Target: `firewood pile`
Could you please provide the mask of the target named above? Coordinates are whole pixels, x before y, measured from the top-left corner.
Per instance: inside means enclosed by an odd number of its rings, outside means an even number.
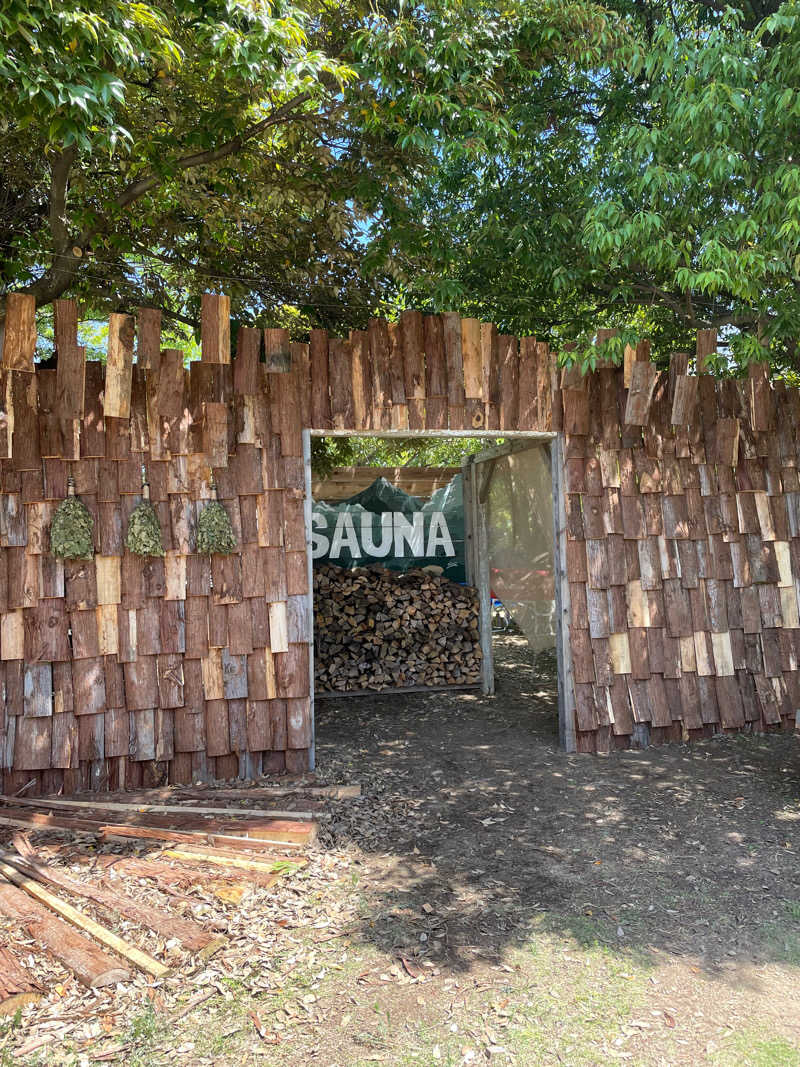
[[[315,687],[317,692],[478,684],[480,678],[479,607],[477,590],[457,584],[424,569],[400,573],[377,566],[348,570],[332,565],[321,565],[314,571],[315,649]]]

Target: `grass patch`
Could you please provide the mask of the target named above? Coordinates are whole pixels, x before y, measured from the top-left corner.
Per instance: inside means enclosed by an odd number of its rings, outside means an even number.
[[[795,967],[800,967],[800,929],[795,923],[774,921],[763,925],[763,938],[764,946],[773,960]]]
[[[711,1057],[711,1062],[717,1067],[800,1067],[800,1048],[781,1037],[769,1037],[759,1031],[746,1031],[734,1035],[725,1041],[725,1047]]]
[[[580,940],[549,940],[533,954],[517,954],[521,978],[512,986],[515,1005],[508,1025],[497,1035],[501,1044],[513,1051],[520,1062],[533,1063],[562,1059],[573,1067],[604,1062],[604,1050],[623,1034],[621,1027],[646,1006],[646,982],[649,969],[635,959],[617,955],[602,940],[592,939],[585,924],[581,923]]]
[[[168,1038],[171,1030],[168,1018],[158,1016],[150,1005],[145,1010],[133,1017],[127,1029],[120,1038],[120,1043],[125,1046],[132,1046],[124,1053],[128,1067],[152,1067],[154,1047],[160,1042]]]

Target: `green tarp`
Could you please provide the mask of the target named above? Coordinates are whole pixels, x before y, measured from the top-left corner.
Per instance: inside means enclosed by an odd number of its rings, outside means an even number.
[[[346,568],[379,562],[389,569],[404,571],[429,565],[440,567],[447,578],[465,583],[465,539],[462,477],[459,473],[447,485],[436,491],[427,503],[406,493],[383,478],[378,478],[366,489],[347,500],[333,504],[314,502],[312,521],[312,542],[314,562],[330,562]]]

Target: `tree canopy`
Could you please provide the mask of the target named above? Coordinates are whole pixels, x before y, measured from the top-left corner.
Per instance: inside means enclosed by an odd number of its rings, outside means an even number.
[[[777,368],[796,372],[800,314],[798,107],[800,103],[800,5],[793,1],[781,4],[746,4],[721,11],[714,3],[616,5],[628,31],[619,51],[604,64],[576,69],[553,63],[538,92],[511,97],[508,118],[518,133],[508,150],[495,154],[479,170],[456,165],[441,167],[417,193],[412,218],[430,255],[430,271],[449,302],[483,316],[489,310],[504,329],[586,342],[599,326],[629,330],[623,339],[653,335],[662,348],[690,349],[697,328],[716,327],[727,351],[725,365],[740,368],[753,359],[770,358]],[[411,289],[411,303],[439,299],[428,279],[417,274]],[[610,347],[611,355],[621,356],[621,342]]]
[[[0,11],[0,114],[7,116],[0,146],[0,241],[3,285],[31,291],[41,305],[66,292],[82,293],[93,304],[117,306],[139,301],[161,305],[177,321],[195,322],[201,291],[221,287],[232,294],[236,311],[246,318],[288,303],[318,323],[346,323],[395,298],[398,267],[391,254],[378,255],[370,234],[399,218],[425,174],[438,163],[475,160],[501,151],[513,133],[503,115],[508,84],[527,84],[536,65],[557,51],[596,62],[613,41],[612,28],[599,7],[587,2],[506,3],[501,15],[492,4],[462,0],[380,8],[353,0],[331,7],[320,0],[300,4],[289,0],[215,0],[211,2],[94,0],[11,0]]]
[[[196,325],[201,291],[225,289],[241,321],[288,322],[299,335],[310,324],[361,327],[370,314],[407,306],[476,314],[511,332],[586,343],[599,326],[621,329],[614,351],[634,335],[652,335],[662,350],[690,347],[697,327],[717,327],[733,368],[767,356],[779,370],[797,373],[800,318],[800,168],[797,118],[800,107],[800,0],[739,0],[730,7],[712,0],[520,0],[407,0],[347,0],[333,8],[321,0],[152,0],[131,4],[116,0],[10,0],[0,8],[0,291],[25,288],[43,304],[64,293],[81,296],[94,311],[154,303],[176,324]]]

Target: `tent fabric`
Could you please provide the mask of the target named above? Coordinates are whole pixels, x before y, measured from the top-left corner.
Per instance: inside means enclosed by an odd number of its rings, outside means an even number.
[[[314,502],[312,514],[312,550],[315,563],[328,562],[347,568],[377,563],[389,569],[401,572],[426,566],[438,566],[446,578],[461,583],[466,582],[463,478],[459,473],[445,486],[437,490],[427,503],[405,492],[381,477],[363,491],[337,504]]]
[[[534,651],[554,647],[556,640],[556,623],[553,563],[554,551],[552,480],[549,451],[546,445],[534,445],[527,449],[493,460],[485,502],[491,593],[498,598],[525,635]]]
[[[379,477],[369,487],[341,502],[348,505],[359,505],[368,511],[379,514],[398,511],[409,515],[414,511],[422,509],[423,502],[420,498],[408,494],[402,489],[393,485],[385,477]]]

